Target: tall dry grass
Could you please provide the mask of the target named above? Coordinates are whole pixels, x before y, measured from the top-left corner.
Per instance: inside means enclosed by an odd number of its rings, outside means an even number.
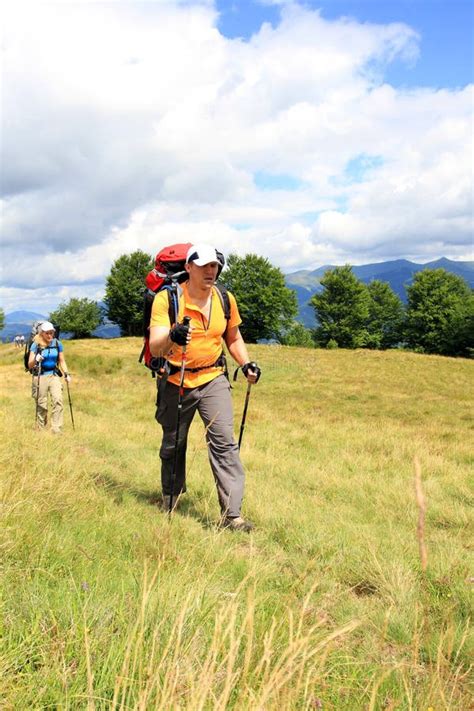
[[[33,431],[34,405],[17,353],[9,346],[0,347],[2,422],[2,632],[1,683],[4,709],[195,709],[467,709],[471,700],[470,667],[472,656],[472,362],[402,353],[315,351],[267,346],[250,348],[265,374],[252,391],[242,451],[247,477],[245,512],[257,525],[251,536],[219,531],[217,502],[200,421],[193,425],[189,447],[188,491],[170,522],[159,510],[159,431],[154,420],[154,383],[137,364],[138,339],[66,342],[76,429],[67,421],[63,438]],[[423,542],[428,555],[423,563],[417,526],[420,509],[413,490],[413,462],[416,455],[422,475],[424,502]],[[234,388],[237,433],[246,390],[244,382]]]

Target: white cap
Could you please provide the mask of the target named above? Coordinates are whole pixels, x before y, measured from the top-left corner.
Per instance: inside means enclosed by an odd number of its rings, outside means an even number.
[[[39,330],[47,332],[48,331],[55,331],[55,327],[52,323],[48,321],[43,321],[39,326]]]
[[[204,266],[209,263],[214,262],[221,264],[221,261],[218,256],[217,251],[215,248],[207,244],[202,243],[191,246],[187,253],[186,261],[187,263],[192,262],[199,266]]]

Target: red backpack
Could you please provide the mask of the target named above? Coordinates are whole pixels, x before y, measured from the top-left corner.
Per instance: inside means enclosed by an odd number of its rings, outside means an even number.
[[[182,283],[188,279],[188,274],[185,269],[185,265],[187,253],[192,244],[188,243],[169,245],[162,249],[156,256],[154,269],[149,272],[145,279],[146,289],[144,293],[143,330],[144,344],[139,358],[139,362],[143,361],[145,366],[152,370],[153,377],[163,367],[163,358],[153,356],[150,351],[149,344],[149,327],[153,302],[156,294],[163,289],[167,289],[170,303],[170,324],[174,325],[179,308],[178,284]]]
[[[146,289],[144,293],[143,330],[144,344],[138,361],[143,362],[152,372],[153,377],[162,372],[165,360],[161,357],[156,357],[151,354],[149,346],[149,327],[153,302],[157,293],[165,289],[168,293],[170,326],[173,326],[176,322],[179,309],[179,301],[180,291],[178,285],[188,280],[188,274],[185,268],[186,258],[189,248],[193,245],[190,243],[181,243],[164,247],[156,256],[154,269],[149,272],[145,279]],[[215,284],[220,297],[226,321],[230,320],[230,301],[225,287],[219,284]],[[224,264],[224,258],[222,254],[222,264]]]

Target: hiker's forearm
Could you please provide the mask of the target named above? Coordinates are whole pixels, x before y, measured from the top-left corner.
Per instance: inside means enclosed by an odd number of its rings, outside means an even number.
[[[150,351],[154,357],[158,357],[165,356],[170,350],[172,346],[172,342],[169,336],[169,328],[158,326],[154,326],[150,328],[150,337],[149,341]]]
[[[58,360],[59,366],[61,370],[64,374],[68,373],[68,370],[66,362],[64,356],[61,351],[59,355]]]
[[[237,328],[237,333],[234,335],[226,339],[226,344],[231,355],[233,359],[237,362],[239,366],[245,363],[249,362],[249,355],[244,341],[241,335],[239,330]]]

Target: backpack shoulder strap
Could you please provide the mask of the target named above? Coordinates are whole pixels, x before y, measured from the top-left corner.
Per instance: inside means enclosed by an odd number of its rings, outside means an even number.
[[[23,358],[24,366],[26,372],[29,372],[28,362],[32,344],[34,342],[29,339],[27,339],[25,343],[24,350]]]
[[[179,285],[175,283],[175,284],[165,287],[168,295],[168,310],[170,325],[173,326],[177,321],[179,310],[179,301],[183,291]]]
[[[225,339],[230,318],[231,314],[231,309],[229,296],[228,291],[224,285],[218,282],[214,284],[214,285],[222,307],[226,321],[226,326],[222,336]]]
[[[227,288],[221,283],[218,282],[214,284],[216,289],[216,293],[218,294],[224,314],[227,323],[230,319],[231,313],[231,309],[229,296]]]

